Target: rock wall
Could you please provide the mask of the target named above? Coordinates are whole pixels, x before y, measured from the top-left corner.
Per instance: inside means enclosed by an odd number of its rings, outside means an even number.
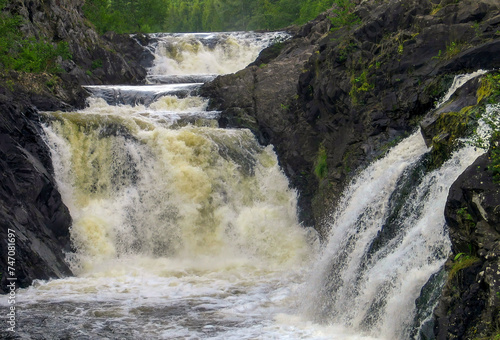
[[[53,171],[49,152],[42,138],[43,133],[38,122],[37,112],[33,108],[17,104],[8,104],[8,98],[0,91],[0,169],[2,176],[0,184],[0,237],[2,241],[0,245],[0,266],[3,274],[0,281],[0,292],[6,292],[7,278],[8,231],[13,230],[15,235],[15,264],[16,284],[21,287],[27,287],[33,279],[45,279],[70,275],[71,272],[64,261],[64,251],[70,251],[69,227],[71,223],[71,218],[67,207],[63,204],[52,175]]]
[[[452,240],[454,256],[448,261],[447,265],[449,276],[443,292],[441,302],[435,313],[437,317],[436,333],[438,339],[496,339],[500,333],[500,185],[494,182],[491,173],[488,168],[491,163],[491,153],[487,153],[479,158],[459,177],[450,190],[445,212],[446,219],[450,229],[450,236]]]
[[[104,39],[97,34],[89,21],[84,18],[82,10],[84,0],[14,0],[9,4],[9,8],[12,13],[20,15],[23,20],[21,30],[26,37],[33,37],[51,42],[67,42],[72,55],[72,59],[61,63],[65,71],[61,76],[64,82],[82,84],[117,84],[124,83],[131,84],[144,82],[146,72],[138,61],[144,51],[137,42],[129,38],[109,33]]]

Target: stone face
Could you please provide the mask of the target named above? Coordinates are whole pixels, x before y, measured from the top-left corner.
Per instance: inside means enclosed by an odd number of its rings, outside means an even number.
[[[439,306],[436,311],[438,323],[436,329],[436,336],[440,339],[489,338],[495,335],[497,331],[496,324],[500,318],[500,299],[498,295],[500,287],[500,185],[494,182],[488,167],[491,163],[488,152],[476,160],[457,180],[450,189],[445,210],[445,215],[449,228],[454,254],[464,253],[464,256],[477,257],[477,261],[461,270],[454,276],[450,276],[443,292],[443,297]],[[459,258],[448,261],[447,267],[452,268],[461,264],[464,260]]]
[[[0,106],[0,171],[2,178],[0,185],[0,236],[3,240],[0,244],[0,253],[7,254],[7,234],[10,229],[15,235],[15,267],[18,287],[27,287],[33,279],[47,279],[71,275],[71,272],[64,260],[64,252],[70,250],[69,227],[71,223],[71,218],[67,207],[63,204],[52,175],[53,169],[47,147],[42,139],[43,133],[39,124],[36,110],[27,106],[2,102]],[[6,292],[7,278],[6,273],[0,280],[0,292]],[[7,256],[1,256],[0,262],[3,274],[7,272]]]

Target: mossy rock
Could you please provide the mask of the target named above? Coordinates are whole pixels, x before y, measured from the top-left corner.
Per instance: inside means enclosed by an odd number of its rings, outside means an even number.
[[[468,106],[457,112],[450,112],[442,113],[436,121],[436,125],[439,133],[432,138],[432,165],[436,168],[440,166],[446,161],[453,150],[457,145],[458,139],[472,132],[474,127],[477,122],[476,115],[478,111],[479,107],[473,106]]]

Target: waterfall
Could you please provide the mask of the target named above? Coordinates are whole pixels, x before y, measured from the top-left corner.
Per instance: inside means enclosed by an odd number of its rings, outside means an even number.
[[[66,257],[76,277],[34,282],[32,287],[18,291],[16,305],[19,338],[144,339],[403,339],[413,337],[432,309],[432,298],[428,310],[417,309],[415,302],[427,281],[441,269],[450,249],[443,211],[449,187],[457,177],[480,153],[470,146],[460,149],[439,169],[427,171],[428,152],[419,130],[402,141],[383,157],[359,173],[346,190],[337,208],[329,218],[330,236],[319,249],[316,232],[301,226],[297,218],[297,197],[280,168],[272,146],[262,147],[248,129],[219,129],[216,119],[220,112],[207,111],[207,100],[196,95],[200,85],[218,75],[237,71],[253,61],[260,50],[275,41],[287,39],[284,33],[153,34],[148,47],[156,57],[145,86],[87,86],[92,94],[85,109],[73,112],[44,112],[46,141],[50,148],[58,187],[74,221],[70,230],[73,249]],[[449,89],[448,98],[463,82],[458,81]],[[7,300],[0,298],[0,305],[8,306]]]
[[[276,32],[264,34],[256,34],[252,32],[229,32],[227,33],[156,34],[151,35],[153,42],[150,47],[157,58],[155,64],[149,71],[148,80],[153,83],[204,82],[214,79],[216,75],[232,73],[238,71],[255,60],[262,48],[276,42],[280,42],[290,37],[285,32]]]
[[[284,329],[269,316],[287,310],[296,287],[302,282],[305,266],[313,252],[310,239],[315,233],[300,227],[296,214],[297,196],[280,168],[272,146],[262,147],[249,130],[217,128],[217,112],[206,111],[207,101],[195,93],[205,78],[243,68],[256,57],[258,51],[284,34],[272,33],[224,33],[205,35],[153,35],[151,48],[157,57],[149,74],[150,84],[142,86],[87,86],[92,95],[85,109],[73,112],[44,112],[46,139],[51,151],[56,180],[64,202],[69,208],[73,221],[70,231],[73,251],[67,254],[67,259],[76,276],[72,278],[34,282],[33,286],[19,293],[17,301],[19,334],[27,338],[39,334],[49,338],[64,338],[75,335],[84,338],[141,338],[146,339],[211,338],[236,339],[287,336],[295,331]],[[215,62],[224,64],[226,68],[219,67]]]
[[[419,130],[395,146],[384,158],[375,162],[357,175],[345,191],[337,208],[328,219],[330,232],[326,243],[308,281],[303,308],[307,316],[320,323],[343,325],[349,329],[382,339],[402,339],[414,337],[432,311],[435,305],[425,306],[424,310],[418,310],[416,304],[422,289],[429,279],[441,270],[450,252],[450,243],[444,218],[444,209],[449,188],[459,175],[484,151],[468,145],[455,152],[447,162],[438,169],[427,172],[428,153]],[[439,105],[444,104],[466,81],[485,73],[479,71],[472,74],[458,76]]]
[[[296,193],[290,189],[271,147],[261,147],[249,130],[219,129],[214,119],[218,113],[206,111],[206,101],[192,93],[199,84],[181,84],[175,83],[146,86],[88,86],[94,95],[84,110],[68,113],[47,113],[50,123],[46,130],[59,185],[73,218],[71,236],[76,252],[69,255],[73,270],[79,274],[89,273],[98,264],[133,255],[197,260],[201,256],[210,256],[215,264],[219,258],[226,267],[231,261],[261,263],[269,267],[283,266],[307,254],[304,230],[299,227],[296,215]],[[165,65],[165,44],[178,45],[175,55],[197,51],[203,55],[194,62],[199,69],[209,68],[222,51],[231,55],[231,49],[241,49],[253,45],[255,49],[246,53],[252,56],[259,45],[261,50],[270,39],[250,40],[247,33],[238,43],[233,34],[217,37],[213,35],[155,35],[157,60],[151,74]],[[192,67],[181,61],[172,72],[193,72]],[[246,59],[242,57],[232,62],[242,68]],[[214,47],[203,49],[209,40]],[[172,62],[167,62],[167,69],[171,70]],[[213,58],[203,58],[208,53]],[[179,90],[187,91],[180,96]]]

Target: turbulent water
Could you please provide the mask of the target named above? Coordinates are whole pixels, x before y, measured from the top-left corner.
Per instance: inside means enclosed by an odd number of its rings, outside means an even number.
[[[415,308],[415,300],[431,275],[439,271],[450,250],[442,213],[448,189],[454,179],[480,154],[471,148],[460,149],[440,170],[425,172],[425,156],[428,151],[419,132],[404,140],[385,157],[364,170],[349,187],[337,211],[331,218],[331,235],[320,253],[314,232],[300,227],[296,214],[296,193],[290,189],[271,146],[262,148],[248,130],[219,129],[215,119],[219,113],[206,111],[206,100],[195,95],[197,86],[216,75],[236,71],[255,59],[260,49],[284,35],[275,34],[232,33],[228,34],[154,35],[151,47],[157,57],[148,77],[152,84],[141,87],[125,86],[88,87],[93,94],[86,109],[68,113],[56,112],[46,113],[46,138],[51,151],[59,189],[72,216],[71,238],[75,251],[66,256],[76,276],[71,278],[36,282],[28,289],[19,290],[16,303],[18,325],[16,337],[42,339],[403,339],[414,333],[427,314]]]
[[[426,167],[428,152],[420,132],[419,130],[395,146],[384,158],[376,161],[358,175],[344,193],[342,200],[329,220],[331,230],[328,241],[316,262],[305,295],[304,309],[309,317],[318,322],[348,325],[352,329],[385,339],[419,338],[436,304],[436,289],[439,293],[440,278],[438,274],[431,282],[435,292],[427,286],[427,293],[421,295],[422,289],[433,275],[440,271],[449,254],[451,244],[448,237],[444,215],[444,209],[450,186],[456,179],[484,150],[474,148],[471,144],[457,151],[441,168],[429,172]],[[458,76],[439,105],[445,103],[457,89],[471,79],[485,73],[479,71],[471,74]]]

